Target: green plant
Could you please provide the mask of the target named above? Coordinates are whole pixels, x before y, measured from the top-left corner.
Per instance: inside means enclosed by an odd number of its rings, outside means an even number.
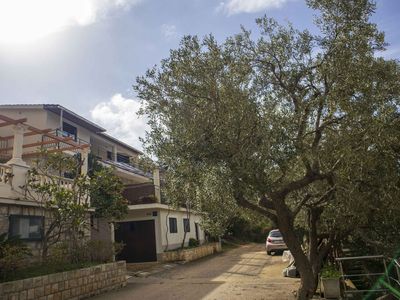
[[[199,242],[198,240],[194,238],[190,238],[188,243],[189,247],[195,247],[199,246]]]
[[[9,274],[20,268],[25,264],[25,260],[31,255],[31,250],[17,237],[9,237],[6,232],[0,235],[0,277],[5,278]]]
[[[123,244],[121,243],[114,243],[109,241],[97,240],[90,240],[86,245],[87,251],[90,257],[90,261],[95,262],[108,262],[112,261],[114,255],[118,254],[123,248]]]
[[[321,277],[324,278],[331,279],[336,278],[340,278],[341,274],[335,267],[334,265],[325,265],[321,272]]]

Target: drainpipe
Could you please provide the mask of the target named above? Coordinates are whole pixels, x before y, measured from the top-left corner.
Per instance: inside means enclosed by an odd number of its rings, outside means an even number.
[[[60,131],[63,132],[63,109],[64,108],[60,107],[60,124],[59,128],[60,126]]]
[[[153,180],[155,191],[156,204],[157,203],[161,203],[160,183],[160,179],[159,168],[155,168],[153,171]]]

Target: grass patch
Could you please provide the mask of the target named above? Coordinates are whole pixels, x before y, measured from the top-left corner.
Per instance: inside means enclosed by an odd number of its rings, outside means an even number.
[[[5,282],[35,277],[42,276],[50,274],[57,273],[74,270],[94,266],[100,264],[95,262],[81,262],[83,263],[55,264],[33,264],[28,267],[19,269],[9,274],[2,278],[0,278],[0,282]]]

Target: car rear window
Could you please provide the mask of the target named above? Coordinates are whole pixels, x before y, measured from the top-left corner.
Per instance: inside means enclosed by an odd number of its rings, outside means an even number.
[[[269,237],[282,237],[281,233],[278,231],[271,231],[269,235],[271,236]]]

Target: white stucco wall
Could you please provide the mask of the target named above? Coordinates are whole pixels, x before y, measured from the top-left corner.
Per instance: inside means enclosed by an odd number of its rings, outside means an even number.
[[[89,130],[75,123],[64,117],[63,121],[77,128],[77,137],[89,143],[91,134]],[[56,114],[51,112],[47,112],[46,128],[50,128],[55,129],[60,127],[60,116]]]
[[[161,238],[164,251],[168,243],[168,250],[176,249],[176,248],[180,247],[184,236],[184,232],[183,219],[188,217],[187,216],[185,211],[176,211],[172,210],[168,212],[168,210],[161,210],[160,214],[161,226]],[[185,245],[188,245],[189,238],[196,238],[195,223],[199,223],[199,237],[200,243],[203,243],[205,239],[204,232],[200,225],[200,216],[199,216],[191,212],[190,217],[190,232],[187,232],[185,241]],[[169,229],[169,222],[168,218],[177,218],[177,233],[170,233],[168,227]]]
[[[183,219],[186,218],[186,212],[173,210],[169,211],[165,209],[155,208],[148,208],[150,209],[129,210],[129,213],[121,220],[117,222],[141,221],[146,220],[154,220],[155,227],[156,249],[157,254],[165,251],[168,244],[168,250],[172,250],[180,247],[184,236]],[[190,238],[196,238],[195,223],[199,223],[199,237],[200,243],[204,243],[205,239],[205,235],[203,230],[200,225],[200,216],[192,213],[190,216],[190,232],[187,233],[185,241],[185,245],[187,246]],[[169,223],[168,219],[169,217],[177,218],[177,233],[170,233],[167,227],[169,228]],[[153,212],[157,212],[157,216],[153,216]]]
[[[0,114],[2,114],[13,119],[20,119],[27,118],[26,124],[30,125],[39,129],[46,129],[46,120],[47,118],[46,113],[43,109],[37,108],[39,109],[12,109],[6,108],[8,109],[1,109]],[[29,144],[33,143],[40,142],[42,139],[41,135],[34,135],[30,136],[24,136],[24,144]],[[0,128],[0,136],[12,136],[13,134],[12,126],[6,126]],[[34,152],[37,147],[33,147],[29,148],[25,148],[23,153],[30,152]],[[7,147],[13,147],[13,139],[9,139]],[[12,155],[12,150],[8,150],[5,154]],[[29,164],[31,159],[29,158],[25,161]]]

